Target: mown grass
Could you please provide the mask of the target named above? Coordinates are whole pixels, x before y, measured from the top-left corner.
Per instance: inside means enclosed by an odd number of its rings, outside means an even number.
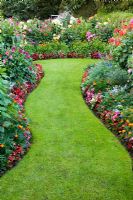
[[[104,22],[110,20],[112,24],[115,24],[115,27],[120,26],[120,22],[125,21],[130,21],[133,17],[133,12],[128,12],[116,11],[114,12],[109,13],[99,12],[97,15],[97,19],[99,19],[103,21]]]
[[[13,169],[4,175],[0,180],[0,200],[133,200],[133,175],[131,169],[131,160],[128,154],[118,141],[109,130],[108,131],[87,107],[81,95],[80,86],[83,69],[88,63],[92,63],[94,61],[87,59],[61,59],[59,60],[55,60],[39,61],[43,64],[45,72],[45,77],[39,86],[29,97],[26,103],[26,110],[28,115],[31,119],[31,128],[33,135],[33,143],[29,152],[19,164]]]

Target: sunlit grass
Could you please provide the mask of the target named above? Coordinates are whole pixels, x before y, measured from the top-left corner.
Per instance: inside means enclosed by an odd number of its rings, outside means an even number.
[[[39,61],[43,64],[45,72],[45,76],[38,88],[30,95],[26,103],[26,110],[28,115],[31,119],[31,128],[33,135],[33,143],[29,152],[17,166],[2,177],[0,181],[0,200],[133,200],[133,175],[131,169],[131,160],[128,154],[111,132],[106,129],[87,107],[82,97],[80,89],[81,78],[83,73],[83,68],[94,61],[87,59],[61,59],[59,60],[55,60]]]

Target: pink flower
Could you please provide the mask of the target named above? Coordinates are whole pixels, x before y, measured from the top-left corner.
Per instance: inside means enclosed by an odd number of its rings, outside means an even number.
[[[16,47],[12,47],[12,52],[14,53],[16,51]]]
[[[133,70],[130,68],[128,70],[129,75],[130,74],[131,74]]]
[[[5,64],[6,64],[6,60],[5,58],[2,62]]]
[[[130,21],[130,24],[133,24],[133,17]]]
[[[8,56],[9,54],[9,52],[7,50],[5,54]]]
[[[13,56],[11,54],[9,58],[12,59],[13,59]]]
[[[86,34],[86,37],[88,41],[89,41],[95,37],[95,34],[92,34],[92,33],[88,31]]]

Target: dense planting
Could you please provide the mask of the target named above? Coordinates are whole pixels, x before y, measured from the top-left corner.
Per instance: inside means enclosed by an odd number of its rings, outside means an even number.
[[[82,89],[84,97],[86,102],[89,106],[105,124],[105,125],[115,133],[123,144],[125,145],[129,152],[133,155],[133,95],[132,87],[133,81],[133,57],[132,53],[133,49],[133,20],[131,20],[129,24],[122,24],[122,28],[116,28],[114,31],[114,37],[110,38],[109,42],[112,46],[112,59],[101,62],[94,66],[87,69],[83,77]]]
[[[43,76],[41,65],[34,65],[32,60],[55,58],[82,58],[87,57],[98,59],[103,59],[103,61],[98,63],[96,66],[91,66],[85,73],[83,79],[82,88],[85,99],[87,103],[97,114],[103,121],[120,139],[132,154],[133,144],[132,102],[133,64],[133,57],[132,53],[133,41],[133,20],[122,21],[114,19],[112,23],[108,18],[105,22],[102,18],[98,20],[97,16],[92,17],[87,20],[77,19],[65,13],[56,19],[43,21],[36,19],[24,22],[11,18],[5,20],[1,19],[0,26],[0,119],[0,175],[2,175],[6,169],[10,168],[15,165],[17,161],[21,159],[25,152],[29,149],[30,145],[31,134],[29,129],[28,120],[25,116],[24,111],[24,103],[27,96],[37,85],[40,80]]]
[[[0,35],[1,44],[0,53],[0,176],[8,169],[14,166],[17,162],[17,161],[21,159],[25,153],[29,149],[31,141],[31,134],[29,128],[29,121],[26,117],[24,112],[24,108],[23,104],[25,100],[27,95],[36,87],[43,75],[42,69],[40,65],[33,65],[31,56],[21,48],[17,46],[19,46],[19,42],[13,39],[14,29],[12,32],[11,29],[13,27],[8,27],[9,29],[10,31]],[[6,27],[6,22],[2,25]]]

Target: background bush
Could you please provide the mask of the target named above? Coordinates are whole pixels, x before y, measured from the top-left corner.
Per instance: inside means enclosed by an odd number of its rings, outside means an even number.
[[[99,11],[103,11],[107,13],[110,12],[119,10],[123,11],[128,10],[128,11],[132,11],[133,7],[133,1],[131,0],[126,0],[128,1],[122,0],[48,0],[50,1],[44,0],[2,0],[0,4],[1,6],[2,14],[6,17],[16,16],[17,17],[24,20],[36,17],[40,19],[44,19],[48,18],[53,14],[57,14],[61,11],[68,10],[72,12],[75,16],[82,16],[86,18],[95,14]]]
[[[8,0],[2,0],[1,5],[1,9],[4,16],[7,17],[15,16],[19,18],[24,20],[36,17],[41,19],[45,19],[50,17],[52,13],[53,14],[57,14],[59,9],[59,6],[61,2],[61,0],[48,0],[50,1],[44,0]]]

